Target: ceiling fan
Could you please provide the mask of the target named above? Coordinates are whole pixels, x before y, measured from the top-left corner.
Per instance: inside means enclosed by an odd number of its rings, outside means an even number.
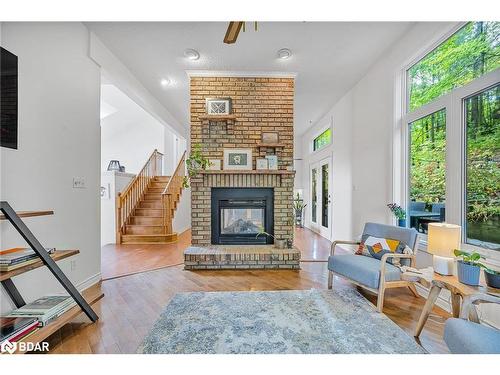
[[[231,21],[228,26],[224,39],[224,43],[229,44],[234,44],[236,41],[241,30],[242,28],[244,33],[245,31],[245,22],[243,21]],[[257,31],[257,21],[255,21],[254,24],[254,30]]]

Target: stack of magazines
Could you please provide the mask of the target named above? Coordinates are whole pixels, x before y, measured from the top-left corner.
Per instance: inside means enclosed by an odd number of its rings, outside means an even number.
[[[36,253],[32,249],[26,248],[11,248],[13,249],[1,250],[0,253],[0,271],[11,271],[24,266],[37,262],[39,259]],[[46,249],[50,254],[56,249]]]
[[[46,296],[42,297],[11,312],[7,317],[17,317],[34,318],[38,320],[38,325],[42,327],[47,325],[76,305],[76,302],[69,296],[54,295],[56,296]]]
[[[36,318],[9,317],[0,317],[0,344],[7,340],[10,342],[15,342],[25,338],[32,334],[32,333],[38,329],[38,322]]]

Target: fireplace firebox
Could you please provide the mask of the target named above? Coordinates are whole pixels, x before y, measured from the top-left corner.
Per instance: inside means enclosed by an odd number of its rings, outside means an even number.
[[[273,244],[273,239],[269,236],[261,235],[257,237],[257,234],[263,230],[270,234],[274,234],[273,211],[273,198],[274,192],[272,188],[212,188],[211,193],[211,244]]]

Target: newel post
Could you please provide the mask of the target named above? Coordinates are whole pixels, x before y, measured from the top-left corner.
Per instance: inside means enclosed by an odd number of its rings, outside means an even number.
[[[116,207],[115,210],[116,215],[115,219],[116,227],[116,244],[121,244],[121,209],[122,211],[121,202],[121,193],[118,193],[115,202]]]

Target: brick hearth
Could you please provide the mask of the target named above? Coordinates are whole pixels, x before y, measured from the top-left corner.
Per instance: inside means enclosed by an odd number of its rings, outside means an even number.
[[[251,245],[223,246],[217,246],[213,245],[208,247],[189,247],[184,253],[184,268],[188,270],[229,269],[300,269],[300,252],[297,248],[289,249],[277,249],[270,245],[263,245],[255,246]]]

